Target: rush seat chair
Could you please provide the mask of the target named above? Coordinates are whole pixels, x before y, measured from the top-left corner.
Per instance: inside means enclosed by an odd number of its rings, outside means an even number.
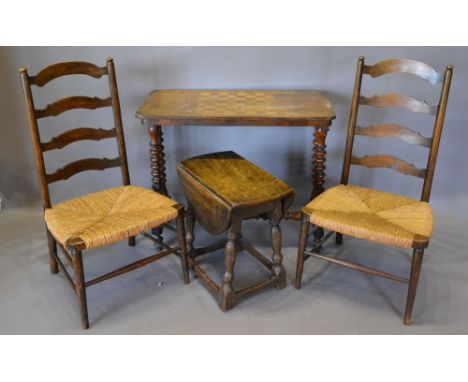
[[[183,278],[185,283],[189,283],[183,216],[183,206],[167,197],[150,190],[130,184],[120,106],[113,59],[108,57],[106,66],[99,67],[87,62],[68,62],[55,64],[47,67],[34,76],[30,76],[24,67],[19,70],[24,92],[27,113],[32,141],[44,212],[49,250],[50,271],[55,274],[61,269],[78,298],[83,328],[87,329],[89,325],[86,292],[87,287],[146,265],[170,254],[179,253],[181,258]],[[140,234],[164,246],[165,250],[90,280],[86,281],[83,265],[83,255],[84,251],[106,245],[127,238],[129,246],[134,246],[136,234]],[[35,108],[32,86],[42,87],[55,79],[69,75],[86,75],[98,79],[107,75],[109,82],[110,96],[106,98],[82,96],[74,96],[61,99],[41,109]],[[49,191],[49,184],[65,180],[78,173],[90,170],[102,170],[120,166],[123,185],[88,194],[53,205]],[[93,109],[111,106],[115,128],[109,129],[82,127],[66,131],[46,142],[41,141],[39,120],[55,116],[73,109]],[[83,159],[70,163],[54,172],[47,172],[44,159],[44,152],[59,149],[82,140],[96,140],[116,138],[119,156],[113,159],[103,158],[93,158]],[[145,231],[162,225],[175,219],[179,246],[169,247]],[[57,247],[59,247],[72,269],[72,276],[58,254]]]
[[[315,198],[302,209],[302,221],[299,242],[295,286],[300,289],[304,263],[311,256],[350,268],[409,284],[404,319],[404,323],[408,325],[412,322],[412,312],[425,248],[429,245],[433,227],[433,216],[429,201],[439,145],[444,122],[453,69],[451,65],[447,66],[444,74],[437,73],[434,69],[425,63],[402,59],[390,59],[371,66],[364,64],[364,57],[359,57],[350,114],[341,180],[341,184],[327,190]],[[337,245],[342,244],[343,234],[397,247],[411,249],[413,253],[411,270],[408,278],[378,270],[320,253],[323,243],[335,233]],[[410,96],[402,94],[392,93],[367,97],[361,95],[361,84],[364,76],[377,77],[394,73],[405,73],[417,76],[434,85],[441,85],[439,105],[434,106]],[[423,180],[422,192],[419,200],[391,193],[354,185],[349,183],[350,165],[357,165],[373,168],[381,167],[393,169],[403,174],[417,177]],[[374,155],[358,157],[352,155],[355,135],[367,136],[376,138],[389,137],[398,139],[408,144],[419,145],[428,149],[427,168],[421,169],[403,160],[390,155]],[[435,116],[432,137],[428,137],[406,127],[395,124],[375,124],[364,127],[357,126],[358,111],[361,105],[383,108],[388,107],[399,107],[415,112]],[[309,227],[311,225],[329,231],[322,239],[315,241],[310,252],[306,250]]]

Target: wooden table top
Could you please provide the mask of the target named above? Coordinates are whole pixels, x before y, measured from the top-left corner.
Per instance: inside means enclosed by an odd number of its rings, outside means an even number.
[[[150,93],[136,113],[136,117],[144,121],[157,125],[264,125],[303,126],[307,125],[318,126],[328,126],[335,117],[333,108],[324,93],[306,90],[157,90]]]

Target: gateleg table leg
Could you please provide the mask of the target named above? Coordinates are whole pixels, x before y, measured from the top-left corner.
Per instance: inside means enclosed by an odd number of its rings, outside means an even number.
[[[313,185],[310,200],[312,200],[324,191],[324,187],[326,171],[326,137],[329,130],[329,126],[316,126],[314,131],[313,150],[312,177],[312,181]],[[314,232],[314,247],[318,244],[324,235],[323,228],[317,227]],[[319,251],[320,247],[315,250]]]

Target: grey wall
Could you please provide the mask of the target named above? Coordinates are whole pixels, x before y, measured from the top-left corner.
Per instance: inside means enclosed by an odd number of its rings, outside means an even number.
[[[369,63],[392,57],[403,57],[427,62],[441,72],[448,63],[454,64],[455,72],[432,195],[434,204],[453,203],[466,200],[468,151],[468,116],[466,91],[468,83],[468,48],[404,47],[250,47],[241,48],[219,47],[153,47],[147,48],[101,47],[5,47],[0,49],[0,189],[9,207],[39,203],[39,194],[17,69],[24,65],[32,75],[45,66],[59,61],[82,60],[103,65],[107,56],[113,56],[116,64],[131,177],[134,184],[150,187],[147,131],[134,117],[136,109],[150,91],[159,88],[282,88],[323,90],[328,93],[337,115],[328,137],[327,186],[339,182],[347,121],[357,56],[364,55]],[[310,128],[284,127],[169,127],[164,130],[167,158],[168,186],[172,196],[181,197],[175,170],[176,163],[186,157],[212,151],[233,149],[298,189],[297,205],[303,203],[310,190],[310,168],[312,133]],[[107,93],[106,80],[98,81],[83,76],[59,79],[36,91],[36,106],[41,107],[63,96],[94,94],[103,96]],[[421,181],[385,169],[373,170],[353,168],[351,174],[352,182],[419,197]],[[51,186],[53,201],[119,184],[119,169],[102,172],[86,172]],[[108,109],[91,112],[77,110],[40,122],[43,140],[57,134],[60,130],[81,126],[110,127],[112,120]],[[412,76],[386,76],[364,83],[363,94],[373,95],[381,89],[400,90],[433,103],[437,103],[438,91],[424,81]],[[113,139],[100,142],[76,143],[60,151],[48,153],[45,160],[50,171],[70,161],[89,156],[110,156],[116,152]],[[375,140],[359,137],[356,141],[357,154],[384,152],[400,156],[421,167],[425,167],[426,149],[390,140]],[[399,122],[431,135],[433,118],[400,110],[361,109],[360,120],[363,124],[380,121]]]

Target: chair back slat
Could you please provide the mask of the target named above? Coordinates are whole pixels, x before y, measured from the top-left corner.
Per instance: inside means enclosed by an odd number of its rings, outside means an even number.
[[[116,129],[104,129],[100,128],[98,129],[94,128],[82,127],[83,128],[78,128],[67,131],[57,136],[52,138],[49,142],[41,143],[41,148],[43,152],[55,149],[61,149],[72,143],[83,140],[91,140],[98,141],[102,139],[111,138],[116,137]]]
[[[379,95],[375,95],[371,97],[360,96],[359,102],[361,105],[365,105],[372,106],[380,108],[393,107],[399,107],[418,113],[423,113],[432,115],[436,115],[437,107],[430,105],[424,101],[418,99],[414,97],[402,94],[394,93],[389,93],[387,94]]]
[[[425,80],[434,85],[442,82],[443,75],[430,66],[424,63],[412,60],[402,59],[391,59],[387,60],[381,61],[371,66],[364,66],[363,73],[375,78],[386,74],[395,73],[406,73],[415,75]]]
[[[112,159],[106,158],[88,158],[76,161],[68,164],[54,172],[50,174],[46,174],[46,179],[49,184],[61,180],[66,180],[76,174],[84,171],[93,170],[97,170],[101,171],[108,168],[118,167],[121,165],[120,156]]]
[[[93,110],[99,108],[112,106],[112,100],[110,97],[103,99],[98,97],[76,96],[64,98],[53,103],[48,105],[43,109],[36,110],[35,113],[36,118],[39,119],[52,116],[57,116],[66,111],[74,109],[89,109]]]
[[[351,164],[364,166],[368,168],[387,168],[392,169],[405,175],[409,175],[417,177],[424,179],[426,170],[417,168],[416,166],[405,161],[399,158],[389,155],[367,155],[363,157],[358,157],[352,156],[351,160]]]
[[[394,137],[399,139],[407,143],[412,144],[419,145],[425,147],[430,147],[431,143],[431,138],[423,136],[423,135],[408,128],[400,125],[394,124],[378,124],[372,125],[365,127],[356,126],[355,134],[357,135],[373,137],[379,138],[382,137]]]
[[[87,75],[95,78],[99,78],[108,73],[106,67],[98,67],[93,64],[85,62],[67,62],[65,63],[60,63],[51,65],[47,67],[42,70],[35,76],[30,76],[29,79],[31,85],[36,85],[41,87],[53,80],[62,76],[69,75],[74,75],[78,74]]]
[[[39,178],[41,194],[44,209],[51,208],[49,184],[61,180],[65,180],[82,171],[95,170],[102,170],[114,167],[121,167],[122,183],[126,185],[130,184],[121,114],[114,64],[112,58],[108,58],[105,67],[98,67],[94,64],[83,62],[68,62],[51,65],[42,70],[35,76],[29,76],[25,67],[19,70],[25,98],[29,125],[33,146],[37,171]],[[110,96],[106,98],[83,96],[73,96],[61,99],[48,105],[43,109],[36,109],[31,88],[32,84],[41,87],[59,76],[82,74],[96,78],[100,78],[104,75],[108,75]],[[47,142],[41,142],[38,119],[58,115],[66,111],[74,109],[87,109],[91,110],[102,107],[112,107],[115,126],[111,129],[94,128],[86,127],[77,128],[64,132]],[[113,159],[103,158],[91,158],[83,159],[70,163],[51,174],[46,172],[43,153],[53,149],[60,149],[74,142],[85,140],[92,140],[96,141],[107,138],[116,138],[118,147],[119,157]]]
[[[424,179],[421,201],[429,201],[438,150],[445,117],[453,70],[453,65],[447,65],[443,76],[426,64],[415,61],[400,59],[394,59],[382,61],[372,66],[364,65],[364,57],[359,57],[357,68],[349,121],[345,152],[344,156],[341,183],[348,184],[350,169],[350,165],[358,165],[370,168],[382,167],[392,169],[404,174],[418,177]],[[374,78],[389,73],[409,73],[420,77],[433,84],[442,84],[438,106],[433,106],[412,96],[395,93],[391,93],[366,97],[361,95],[361,87],[364,73]],[[393,137],[408,143],[430,148],[426,168],[422,169],[403,160],[390,155],[376,155],[357,157],[352,155],[355,135],[378,137]],[[357,121],[359,105],[366,105],[378,107],[401,107],[414,112],[435,115],[434,129],[431,137],[426,137],[415,131],[403,126],[395,124],[377,124],[364,127],[357,126]]]

